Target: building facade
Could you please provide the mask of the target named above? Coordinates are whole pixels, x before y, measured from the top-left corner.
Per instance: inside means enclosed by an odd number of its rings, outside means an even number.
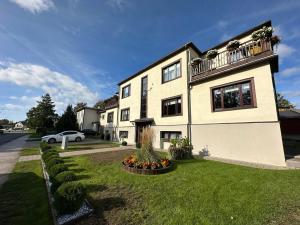
[[[278,72],[278,57],[275,53],[271,39],[253,39],[252,32],[270,27],[272,22],[268,21],[206,51],[202,52],[191,42],[178,49],[124,80],[119,83],[119,102],[113,113],[115,121],[115,138],[125,140],[130,144],[140,143],[140,134],[143,127],[151,126],[155,132],[154,148],[168,149],[171,139],[186,137],[190,139],[194,147],[193,154],[204,152],[212,157],[280,166],[285,166],[285,161],[279,121],[275,98],[276,91],[274,81],[274,73]],[[99,124],[108,124],[101,120]],[[232,47],[227,43],[231,43]]]

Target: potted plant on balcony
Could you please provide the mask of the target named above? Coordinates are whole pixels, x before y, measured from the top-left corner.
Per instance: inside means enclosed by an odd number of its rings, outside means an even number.
[[[209,50],[206,54],[206,58],[211,60],[212,59],[213,59],[217,56],[218,52],[218,50],[214,49]]]
[[[196,57],[198,58],[193,58],[191,61],[191,66],[194,66],[199,64],[202,60],[202,58]]]
[[[271,42],[272,46],[277,45],[281,42],[281,38],[277,35],[275,35],[271,37]]]
[[[273,31],[274,31],[272,26],[268,27],[264,26],[264,27],[260,29],[253,32],[251,36],[254,41],[261,40],[269,40],[272,36]]]
[[[232,51],[238,49],[240,45],[240,42],[237,40],[233,40],[231,41],[227,44],[226,48],[228,51]]]

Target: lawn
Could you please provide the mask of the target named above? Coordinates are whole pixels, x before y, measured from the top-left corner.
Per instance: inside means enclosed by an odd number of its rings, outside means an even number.
[[[18,162],[15,167],[13,173],[9,176],[9,180],[3,185],[0,191],[0,224],[11,225],[52,225],[52,220],[51,215],[49,210],[47,194],[40,164],[40,161],[31,161],[29,162]]]
[[[77,224],[137,224],[166,225],[183,224],[187,225],[202,224],[238,224],[242,225],[275,224],[295,225],[300,223],[300,188],[300,171],[293,170],[285,171],[257,169],[211,161],[196,159],[176,162],[176,167],[171,173],[155,176],[135,175],[122,171],[120,162],[129,152],[124,150],[119,152],[110,152],[67,158],[69,165],[80,178],[82,183],[86,185],[91,203],[96,209],[97,214]]]

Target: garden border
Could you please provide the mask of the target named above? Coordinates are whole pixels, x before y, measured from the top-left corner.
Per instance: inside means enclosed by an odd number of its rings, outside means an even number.
[[[174,163],[170,161],[170,163],[168,167],[156,169],[145,169],[141,168],[131,167],[127,165],[122,164],[123,170],[124,170],[130,173],[146,175],[157,175],[166,173],[172,170],[174,165]]]
[[[86,199],[80,209],[79,209],[71,214],[66,214],[59,216],[56,210],[53,205],[54,201],[54,198],[51,192],[51,184],[48,173],[47,173],[45,164],[42,158],[41,159],[42,169],[45,182],[47,191],[48,198],[48,202],[50,206],[52,216],[54,225],[65,225],[73,223],[83,218],[90,216],[94,211],[94,209]],[[41,150],[41,148],[39,148],[40,154],[41,155],[43,154]]]

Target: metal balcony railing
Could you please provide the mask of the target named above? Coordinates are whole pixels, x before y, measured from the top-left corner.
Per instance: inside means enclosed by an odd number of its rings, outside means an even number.
[[[194,61],[191,65],[192,71],[192,76],[200,75],[207,72],[240,62],[246,59],[257,56],[265,52],[273,51],[271,41],[267,40],[259,40],[255,41],[251,40],[241,44],[237,49],[230,50],[226,50],[218,53],[216,57],[212,59],[209,59],[204,56],[204,57]]]

